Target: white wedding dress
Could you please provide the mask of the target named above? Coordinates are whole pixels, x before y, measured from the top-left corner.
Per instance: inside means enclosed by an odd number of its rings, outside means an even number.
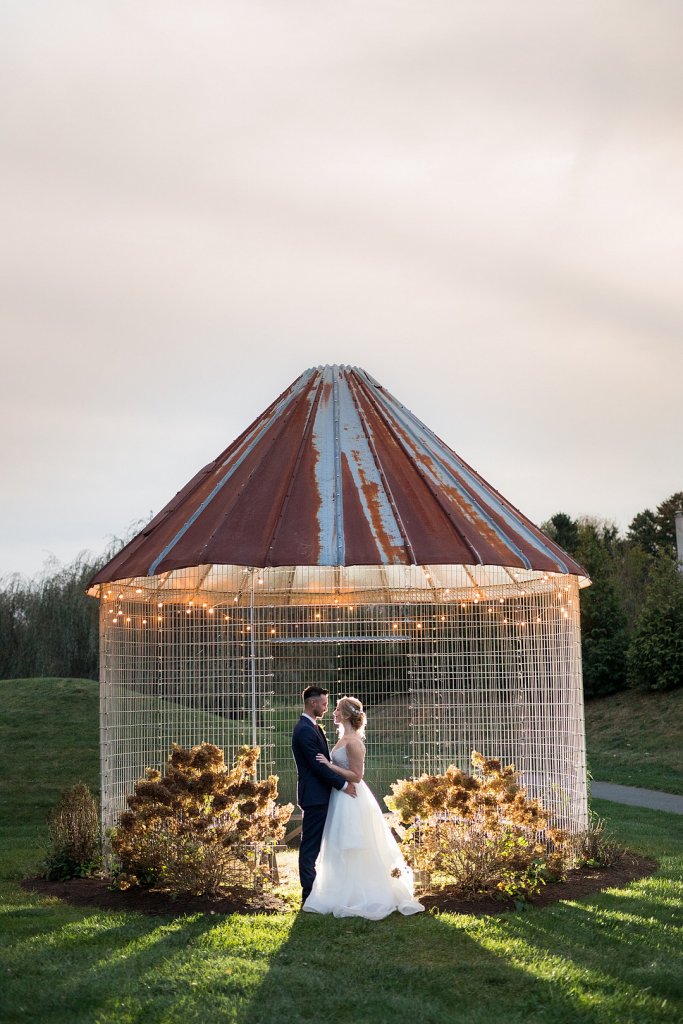
[[[357,796],[353,799],[341,791],[332,790],[320,851],[316,864],[316,878],[311,892],[302,910],[341,917],[356,916],[378,921],[395,911],[408,915],[423,911],[424,907],[413,897],[413,873],[407,865],[372,793],[364,781],[356,784]],[[332,761],[344,769],[349,767],[347,749],[343,746],[331,754]]]

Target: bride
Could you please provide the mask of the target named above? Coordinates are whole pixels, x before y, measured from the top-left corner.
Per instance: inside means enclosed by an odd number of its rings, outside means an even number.
[[[333,718],[341,735],[328,760],[323,754],[317,754],[317,760],[325,764],[343,778],[356,784],[357,797],[351,801],[337,790],[332,790],[312,891],[302,907],[304,911],[333,914],[337,917],[357,916],[378,921],[397,910],[407,915],[423,911],[424,907],[414,898],[412,872],[405,862],[378,805],[371,791],[363,781],[365,750],[363,739],[366,719],[361,702],[354,697],[342,697],[337,703]]]

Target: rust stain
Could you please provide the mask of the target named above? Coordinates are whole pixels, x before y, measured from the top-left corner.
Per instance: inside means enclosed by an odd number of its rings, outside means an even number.
[[[387,562],[391,564],[402,563],[406,564],[410,562],[404,544],[397,545],[386,530],[381,509],[381,498],[388,509],[389,505],[388,497],[380,488],[377,482],[369,479],[359,459],[357,463],[357,468],[361,481],[361,488],[363,492],[370,517],[372,530],[378,541],[380,548],[377,552],[379,562]]]
[[[481,564],[521,566],[526,558],[533,569],[561,571],[563,562],[571,574],[587,573],[433,434],[423,442],[425,428],[386,389],[381,389],[359,368],[323,366],[299,377],[216,458],[197,473],[125,548],[92,578],[91,585],[208,563],[264,566],[332,564],[333,533],[343,521],[345,564]],[[321,493],[321,456],[315,437],[319,438],[328,464],[334,450],[341,493]],[[339,438],[352,432],[343,415],[344,408],[355,410],[370,448],[362,438],[350,453],[339,449]],[[333,402],[335,376],[338,381],[340,403]],[[335,404],[342,420],[335,423]]]

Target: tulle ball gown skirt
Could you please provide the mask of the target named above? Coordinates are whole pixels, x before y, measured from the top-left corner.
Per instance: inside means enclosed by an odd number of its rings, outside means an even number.
[[[424,907],[413,897],[413,877],[370,789],[362,782],[357,785],[357,795],[354,799],[339,791],[332,791],[320,852],[316,865],[316,877],[313,888],[303,907],[305,911],[344,917],[356,916],[378,921],[395,911],[408,915],[423,911]]]

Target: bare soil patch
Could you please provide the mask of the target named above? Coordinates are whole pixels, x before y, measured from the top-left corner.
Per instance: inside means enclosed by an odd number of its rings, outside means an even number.
[[[180,916],[202,913],[222,915],[237,914],[279,914],[291,911],[293,905],[273,890],[258,893],[248,890],[234,890],[219,896],[191,896],[174,898],[163,892],[136,890],[121,891],[112,889],[110,878],[87,878],[56,882],[36,877],[22,880],[22,887],[26,890],[57,898],[73,905],[100,909],[138,912],[150,915]],[[604,889],[619,887],[654,873],[658,863],[653,859],[624,851],[615,866],[607,868],[586,867],[570,872],[565,881],[546,884],[529,904],[533,906],[547,906],[562,900],[571,900],[588,896]],[[513,900],[488,897],[465,899],[452,888],[445,888],[436,892],[419,896],[428,911],[482,915],[513,911],[520,908]]]

